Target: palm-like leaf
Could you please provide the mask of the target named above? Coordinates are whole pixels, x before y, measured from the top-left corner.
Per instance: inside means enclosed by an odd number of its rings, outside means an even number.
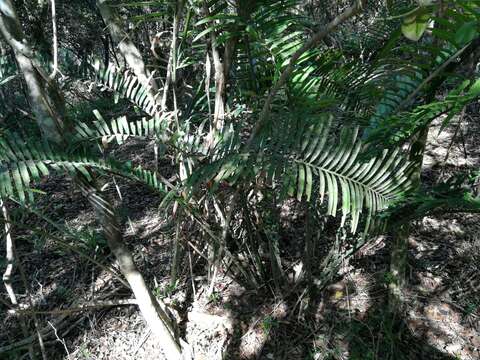
[[[395,116],[400,112],[412,106],[417,96],[421,94],[435,78],[443,74],[449,64],[455,61],[467,47],[475,47],[475,40],[480,37],[479,32],[473,32],[469,37],[462,36],[462,26],[466,23],[473,24],[474,28],[480,26],[480,14],[472,9],[468,1],[458,1],[451,5],[443,18],[434,19],[440,24],[432,30],[431,38],[423,41],[414,47],[404,43],[402,38],[393,36],[391,40],[392,44],[388,48],[391,55],[383,56],[378,60],[377,77],[375,81],[383,90],[383,97],[376,106],[375,111],[369,121],[371,130],[383,125],[388,126],[391,116]],[[393,67],[397,70],[385,72],[381,69],[389,69]],[[434,40],[436,46],[431,46]],[[451,75],[450,80],[456,78]]]
[[[121,96],[128,99],[131,102],[136,105],[148,115],[153,116],[158,113],[157,95],[154,96],[151,88],[147,88],[138,80],[137,76],[127,70],[121,69],[112,64],[107,67],[103,66],[97,59],[93,64],[88,75],[93,79],[96,84],[104,88],[115,92]]]
[[[128,121],[126,116],[113,119],[107,122],[99,112],[95,109],[94,113],[97,119],[93,123],[92,127],[83,122],[78,122],[75,126],[76,133],[74,138],[78,141],[84,142],[100,140],[104,143],[108,143],[114,140],[120,145],[126,141],[129,137],[136,137],[145,138],[149,137],[157,139],[166,133],[166,129],[173,114],[169,113],[158,114],[150,119],[145,118],[135,121]]]
[[[238,136],[230,136],[231,142],[226,141],[217,150],[214,161],[208,164],[202,164],[193,171],[190,182],[193,187],[197,187],[199,183],[228,181],[232,184],[241,178],[248,182],[259,176],[268,176],[274,184],[282,184],[283,192],[300,200],[304,198],[308,201],[318,197],[321,203],[327,198],[327,215],[337,216],[337,210],[341,209],[342,217],[341,226],[350,217],[351,232],[356,232],[359,226],[360,216],[364,214],[365,224],[365,233],[377,227],[377,214],[413,188],[413,183],[410,177],[412,166],[399,151],[383,151],[381,155],[362,163],[361,158],[367,147],[360,141],[358,128],[342,130],[339,142],[330,142],[333,115],[321,114],[294,122],[291,118],[279,120],[275,125],[275,129],[264,133],[257,141],[258,148],[248,153],[242,152]]]
[[[385,151],[379,156],[371,159],[367,162],[361,162],[360,157],[366,147],[358,137],[358,129],[345,129],[341,132],[339,141],[334,143],[327,142],[333,117],[332,115],[321,115],[308,125],[287,125],[287,131],[281,130],[286,133],[295,134],[292,149],[288,150],[282,165],[275,170],[276,178],[284,178],[286,173],[288,193],[300,200],[303,196],[309,201],[316,192],[322,203],[327,196],[328,200],[327,211],[328,215],[336,216],[337,210],[341,207],[342,217],[341,225],[343,226],[348,216],[351,217],[351,231],[356,233],[361,213],[365,214],[365,232],[369,231],[377,213],[385,208],[392,202],[410,190],[413,184],[410,178],[411,165],[399,151]]]
[[[13,133],[3,133],[0,139],[0,196],[5,197],[12,196],[16,197],[22,202],[33,200],[32,184],[49,175],[51,171],[62,173],[67,173],[73,176],[80,173],[88,179],[92,179],[89,170],[91,168],[101,172],[116,174],[132,180],[141,182],[154,189],[164,194],[169,192],[166,184],[157,174],[139,167],[134,167],[129,163],[123,163],[110,159],[104,159],[100,156],[85,149],[76,149],[74,154],[66,149],[53,148],[45,143],[36,141],[30,138],[26,140]]]
[[[412,138],[415,133],[429,125],[432,121],[442,115],[446,115],[442,122],[441,131],[445,127],[454,116],[461,112],[464,107],[476,100],[480,97],[480,80],[466,80],[450,91],[443,99],[415,107],[412,111],[400,112],[387,118],[388,121],[383,121],[370,131],[366,140],[373,146],[398,146]]]

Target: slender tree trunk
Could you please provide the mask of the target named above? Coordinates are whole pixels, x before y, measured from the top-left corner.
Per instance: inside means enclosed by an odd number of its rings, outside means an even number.
[[[177,360],[183,358],[179,341],[173,336],[173,325],[165,311],[161,308],[146,284],[123,240],[121,232],[112,206],[100,191],[96,189],[95,184],[86,180],[82,175],[78,173],[76,180],[82,191],[94,208],[102,226],[108,245],[115,256],[121,271],[127,280],[137,299],[142,314],[158,338],[167,358],[171,360]],[[65,126],[65,119],[62,112],[63,107],[53,82],[49,83],[41,68],[35,62],[33,53],[24,36],[14,8],[10,0],[3,0],[0,10],[0,31],[6,40],[13,49],[20,69],[24,75],[34,113],[44,139],[59,145],[66,142],[69,128]]]
[[[226,88],[229,80],[229,76],[231,65],[233,61],[237,39],[235,38],[230,39],[225,45],[223,57],[222,58],[216,45],[216,37],[212,30],[211,35],[212,55],[214,63],[215,93],[214,124],[215,130],[220,130],[223,128],[224,124],[226,108],[227,92]]]
[[[106,0],[96,0],[96,4],[112,38],[117,45],[122,55],[131,69],[138,78],[141,84],[147,88],[151,88],[151,94],[154,98],[158,90],[158,86],[146,67],[142,57],[141,53],[129,36],[124,30],[123,22],[114,9],[108,5]]]
[[[16,259],[15,258],[15,246],[11,232],[11,225],[6,205],[3,199],[0,197],[0,206],[4,223],[5,239],[6,249],[5,258],[7,265],[2,277],[4,284],[6,290],[13,308],[14,310],[18,310],[18,301],[12,283],[12,276],[14,269]],[[24,337],[28,337],[28,329],[25,320],[22,316],[19,320],[20,326]],[[29,344],[28,348],[30,359],[35,360],[35,353],[32,344]],[[39,341],[43,341],[41,336],[39,336]]]
[[[161,340],[162,348],[168,359],[181,359],[181,348],[177,338],[175,336],[176,331],[175,326],[164,309],[162,309],[156,299],[148,288],[142,275],[138,270],[134,262],[131,254],[124,242],[115,212],[112,206],[98,190],[89,182],[85,179],[80,176],[76,180],[80,188],[94,209],[101,224],[108,244],[118,263],[120,269],[132,289],[142,314],[147,321],[155,335]]]
[[[217,130],[218,131],[222,129],[223,127],[226,103],[226,80],[227,82],[224,66],[222,63],[221,57],[216,42],[216,36],[213,30],[210,33],[210,39],[213,62],[214,68],[215,90],[214,111],[214,115],[212,127],[213,131]],[[207,14],[209,14],[207,6],[205,7],[207,10]]]
[[[161,109],[165,112],[167,103],[168,93],[169,87],[171,82],[176,83],[177,50],[178,33],[181,20],[183,12],[184,4],[184,0],[178,0],[176,6],[173,25],[171,48],[168,61],[166,78],[165,83],[163,90],[163,95],[161,105]]]
[[[218,47],[216,34],[215,31],[210,31],[210,42],[213,61],[215,85],[214,115],[209,137],[210,146],[213,146],[215,141],[215,134],[223,129],[225,118],[227,94],[227,86],[229,79],[230,70],[234,57],[236,45],[238,41],[237,37],[235,36],[229,39],[225,45],[223,57]],[[210,13],[207,2],[204,2],[204,11],[206,16],[210,16]]]
[[[44,137],[57,143],[62,141],[61,133],[65,130],[65,124],[62,120],[64,117],[64,106],[61,105],[62,100],[59,94],[52,85],[47,76],[35,60],[33,52],[26,42],[23,35],[19,22],[10,0],[5,0],[0,8],[0,30],[8,44],[12,47],[19,67],[21,69],[28,87],[28,92],[33,110],[36,116],[41,130]]]
[[[398,312],[402,310],[404,302],[402,295],[406,279],[408,248],[408,240],[410,235],[411,223],[403,223],[400,227],[396,228],[392,236],[392,243],[390,271],[394,278],[390,286],[389,308],[391,312]],[[434,100],[434,97],[437,90],[447,78],[445,74],[453,72],[455,68],[470,61],[478,58],[480,41],[478,39],[473,42],[458,56],[451,57],[453,58],[460,57],[459,61],[450,61],[439,67],[427,78],[418,86],[416,91],[410,95],[405,104],[409,104],[426,84],[431,83],[427,92],[427,97],[425,103],[429,103]],[[421,181],[421,172],[429,128],[428,125],[420,132],[411,146],[409,152],[409,157],[411,161],[417,164],[416,172],[412,174],[412,178],[420,187]],[[472,64],[469,71],[473,72],[475,66]],[[438,74],[442,71],[438,70],[443,69],[443,75]],[[444,8],[440,8],[441,13]]]
[[[403,292],[406,281],[406,276],[408,253],[408,241],[410,233],[410,224],[406,223],[398,227],[392,235],[392,241],[390,255],[390,270],[391,278],[389,284],[389,292],[388,305],[390,313],[399,313],[403,308],[404,301]]]

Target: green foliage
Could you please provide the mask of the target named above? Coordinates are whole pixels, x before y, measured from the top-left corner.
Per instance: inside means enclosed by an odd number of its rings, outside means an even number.
[[[324,140],[329,138],[329,126],[333,116],[322,115],[304,127],[297,131],[296,148],[292,161],[285,168],[288,178],[289,194],[294,195],[300,200],[304,195],[308,200],[312,197],[314,178],[318,178],[318,195],[322,204],[324,197],[328,194],[327,215],[337,216],[337,208],[341,208],[342,216],[341,227],[345,223],[347,216],[351,216],[351,227],[352,233],[356,231],[361,213],[366,213],[366,224],[365,231],[368,232],[373,215],[386,208],[389,202],[407,193],[413,184],[409,177],[412,165],[404,159],[398,150],[391,152],[384,150],[381,156],[372,159],[364,164],[358,159],[363,147],[362,141],[358,137],[358,129],[345,129],[341,132],[339,141],[331,144]],[[294,129],[284,129],[283,134],[292,134]]]
[[[268,336],[273,329],[279,326],[279,324],[278,320],[270,316],[268,316],[264,318],[261,324],[263,329],[264,333]]]
[[[98,154],[84,148],[75,147],[68,149],[62,149],[30,138],[25,140],[19,135],[14,133],[4,132],[0,142],[0,193],[3,198],[11,196],[19,198],[19,202],[32,201],[35,190],[31,188],[31,184],[39,181],[41,177],[49,176],[51,170],[60,174],[64,173],[75,175],[78,171],[87,179],[92,179],[89,169],[93,168],[101,172],[117,174],[135,181],[139,181],[164,194],[169,192],[165,186],[156,174],[140,167],[133,168],[131,163],[121,163],[112,159],[105,159]]]
[[[479,171],[470,171],[472,172],[460,173],[452,176],[444,182],[438,184],[428,189],[420,189],[416,192],[410,194],[404,198],[397,202],[391,202],[389,210],[383,215],[391,219],[392,225],[413,220],[422,218],[426,216],[441,213],[461,212],[480,213],[480,199],[477,188],[480,175]]]
[[[195,168],[193,172],[195,177],[190,179],[193,187],[197,187],[199,183],[211,181],[217,184],[225,181],[232,183],[242,180],[266,176],[274,186],[279,186],[280,194],[310,201],[314,196],[319,198],[321,203],[328,197],[327,215],[337,216],[337,210],[341,208],[342,216],[341,227],[350,216],[350,229],[354,234],[358,227],[361,213],[365,215],[366,224],[364,230],[368,233],[376,214],[387,207],[389,203],[408,193],[413,184],[409,177],[412,166],[399,151],[385,151],[378,157],[373,158],[364,163],[360,161],[360,156],[365,147],[358,137],[358,128],[351,129],[345,128],[341,133],[338,141],[329,141],[333,116],[325,113],[314,115],[296,111],[297,117],[279,118],[275,128],[262,135],[257,144],[258,148],[249,153],[238,152],[238,147],[229,142],[224,142],[229,148],[219,147],[216,154],[218,158],[209,165],[202,166],[198,173]],[[253,156],[261,152],[263,156]]]
[[[55,295],[61,299],[63,300],[67,300],[69,297],[71,292],[72,291],[67,288],[61,285],[55,289]]]
[[[123,97],[127,99],[147,114],[151,116],[156,115],[158,111],[157,96],[154,97],[152,89],[144,86],[135,75],[128,70],[119,68],[112,64],[110,64],[106,67],[101,64],[99,60],[95,60],[91,66],[88,69],[86,74],[88,78],[92,78],[95,84],[104,90],[109,90],[115,92],[115,97]]]
[[[222,297],[221,293],[215,291],[211,293],[208,298],[209,302],[210,302],[214,305],[216,305],[220,304]]]
[[[289,65],[293,54],[305,45],[305,40],[323,26],[302,10],[303,3],[298,1],[246,1],[238,8],[229,2],[215,0],[207,2],[191,1],[186,3],[186,17],[179,35],[176,57],[179,81],[169,87],[175,91],[175,111],[159,111],[159,93],[143,86],[135,75],[123,67],[78,59],[79,67],[87,70],[80,74],[101,89],[113,94],[114,104],[122,96],[136,108],[106,119],[111,102],[105,98],[70,108],[70,117],[74,118],[74,129],[67,136],[63,148],[38,141],[29,133],[3,131],[0,138],[0,194],[2,198],[15,197],[22,203],[34,201],[35,184],[52,173],[78,175],[93,181],[92,170],[101,175],[115,175],[146,184],[164,196],[163,206],[178,204],[217,242],[219,229],[229,231],[224,218],[219,220],[207,210],[212,204],[227,203],[231,194],[261,194],[264,199],[256,204],[263,229],[256,229],[244,219],[239,220],[239,227],[246,226],[241,234],[264,231],[262,241],[277,240],[280,227],[270,208],[289,197],[325,209],[328,216],[341,216],[340,226],[367,235],[383,228],[385,218],[405,211],[415,217],[438,211],[478,211],[478,196],[462,182],[447,183],[442,187],[416,192],[418,185],[411,175],[419,164],[408,161],[402,146],[409,143],[436,118],[445,114],[444,126],[467,105],[478,99],[480,86],[476,76],[455,71],[475,49],[479,39],[479,13],[476,5],[468,1],[451,1],[441,13],[437,3],[412,11],[410,1],[396,1],[387,9],[382,1],[366,5],[364,18],[343,24],[319,45],[301,54],[285,84],[276,94],[269,112],[269,125],[251,135],[263,105],[262,99]],[[168,181],[156,172],[108,157],[104,150],[111,141],[121,146],[131,137],[152,138],[161,145],[166,159],[174,166]],[[215,89],[210,56],[212,44],[221,52],[234,42],[232,66],[228,75],[225,126],[214,132],[211,117]],[[129,2],[119,5],[139,27],[157,21],[170,26],[175,2]],[[10,86],[15,70],[3,56],[0,60],[0,86]],[[85,242],[90,248],[98,245],[102,239],[87,234]],[[138,11],[148,6],[155,10],[138,15]],[[257,269],[263,266],[262,260],[255,259]],[[68,58],[68,69],[76,62]],[[163,76],[163,62],[157,70]]]
[[[97,111],[102,114],[112,112],[117,113],[124,112],[126,108],[130,103],[127,100],[123,101],[119,101],[115,104],[112,104],[112,100],[110,96],[103,96],[99,97],[95,97],[88,101],[83,101],[73,105],[67,108],[67,115],[72,123],[84,123],[89,124],[91,123],[93,111]]]
[[[135,75],[111,64],[105,68],[96,60],[86,74],[99,86],[129,100],[149,116],[130,122],[126,115],[106,121],[99,111],[94,111],[95,121],[77,120],[73,137],[79,147],[60,151],[47,145],[23,141],[16,135],[7,135],[2,143],[2,196],[15,195],[22,201],[31,196],[30,183],[54,170],[66,172],[79,171],[89,178],[89,167],[112,173],[120,173],[168,192],[156,175],[146,170],[104,159],[78,145],[100,141],[102,146],[112,141],[122,144],[131,136],[161,138],[167,146],[173,146],[191,189],[198,191],[200,185],[212,182],[216,185],[209,191],[215,191],[222,182],[247,184],[262,177],[265,173],[274,186],[280,186],[281,192],[302,200],[327,199],[327,214],[334,216],[341,210],[341,227],[349,221],[352,232],[357,231],[362,214],[365,218],[365,232],[369,230],[376,214],[405,195],[414,185],[409,178],[411,167],[399,150],[384,150],[386,145],[398,145],[410,139],[422,128],[441,114],[447,113],[450,118],[478,96],[477,83],[464,81],[441,100],[403,111],[415,98],[432,72],[450,60],[459,48],[469,44],[478,37],[478,15],[467,2],[457,2],[442,19],[431,17],[441,25],[433,29],[432,35],[440,46],[431,46],[431,40],[420,40],[416,48],[404,43],[398,33],[399,19],[378,18],[368,30],[359,35],[362,43],[369,44],[365,51],[371,62],[359,61],[357,50],[353,44],[343,50],[319,48],[308,51],[299,59],[286,89],[274,103],[273,114],[279,117],[275,130],[262,135],[256,141],[258,148],[248,152],[242,151],[241,128],[226,127],[219,137],[213,150],[206,145],[202,128],[193,126],[184,120],[176,134],[168,130],[176,113],[159,113],[151,90],[142,86]],[[181,36],[182,43],[190,41],[203,48],[210,33],[215,32],[218,46],[224,46],[231,39],[238,38],[237,66],[232,74],[235,82],[260,90],[258,80],[274,82],[285,68],[292,54],[303,45],[305,35],[315,24],[296,10],[297,1],[267,1],[252,2],[240,12],[220,1],[209,2],[209,16],[198,18],[195,29],[187,29]],[[338,114],[343,122],[353,115],[369,120],[368,141],[379,149],[377,156],[363,163],[362,156],[368,150],[358,135],[363,132],[355,126],[333,136],[330,127],[334,116]],[[413,34],[408,28],[414,26],[415,40],[419,40],[433,11],[430,7],[408,12],[411,19],[402,15],[407,7],[398,1],[397,8],[404,22],[403,33]],[[305,121],[282,116],[284,95],[288,97],[288,106],[295,105],[291,111],[305,117]],[[199,48],[191,52],[185,49],[186,68],[195,63]],[[300,106],[310,106],[314,103],[317,109],[313,114],[299,112]],[[156,20],[160,13],[153,13],[145,17],[136,17],[135,21]],[[147,6],[144,2],[124,4],[129,7]],[[346,34],[341,31],[341,40],[348,42]]]
[[[320,287],[337,274],[338,267],[368,241],[369,236],[424,216],[448,212],[480,212],[477,172],[458,174],[445,182],[428,188],[418,183],[417,172],[421,163],[408,160],[407,148],[431,122],[443,115],[442,131],[460,111],[480,98],[479,70],[468,66],[469,57],[474,55],[480,40],[480,11],[477,3],[465,0],[424,3],[412,11],[412,1],[368,1],[359,18],[348,20],[297,59],[290,74],[272,100],[265,123],[257,133],[256,128],[263,114],[264,99],[291,64],[292,55],[332,19],[322,22],[306,11],[305,1],[243,0],[238,2],[186,0],[184,18],[180,22],[173,82],[169,84],[167,111],[159,108],[160,92],[144,86],[130,70],[117,65],[85,60],[103,47],[106,63],[111,61],[108,41],[84,49],[79,35],[72,49],[61,53],[59,82],[66,89],[84,79],[104,92],[104,96],[70,106],[67,114],[74,124],[61,147],[38,140],[38,131],[20,123],[14,131],[0,130],[0,197],[14,199],[23,211],[37,200],[38,186],[45,177],[67,175],[103,184],[113,176],[147,185],[164,198],[159,206],[164,217],[179,223],[177,242],[185,230],[194,235],[194,251],[213,250],[206,260],[210,270],[224,261],[238,280],[251,287],[275,285],[275,291],[283,291],[289,278],[283,273],[296,264],[285,253],[284,219],[278,214],[285,204],[296,212],[299,207],[306,236],[287,237],[300,259],[308,278],[299,281],[310,281],[314,271],[322,272],[314,284]],[[382,312],[360,321],[345,322],[351,359],[370,359],[397,356],[404,334],[396,321]],[[128,1],[117,5],[124,16],[136,24],[130,31],[150,35],[171,28],[177,1]],[[156,171],[115,158],[132,137],[155,140],[161,162]],[[73,240],[87,253],[105,249],[105,237],[89,227],[78,231],[57,225],[40,214],[42,210],[29,210],[52,227],[68,240],[63,247],[72,250]],[[218,82],[212,58],[212,46],[224,57],[232,44],[232,65],[226,75],[225,118],[221,127],[212,121]],[[0,90],[20,89],[14,59],[4,55],[0,59]],[[154,76],[163,84],[171,41],[166,30],[159,54],[149,66],[155,67]],[[325,220],[319,214],[340,218],[331,222],[336,228],[317,244],[312,232],[317,233]],[[269,315],[260,321],[261,330],[269,336],[281,323]],[[155,288],[154,294],[160,298],[171,297],[177,289],[177,283]],[[48,233],[30,229],[36,247],[44,246]],[[335,350],[321,349],[310,356],[339,357]],[[213,291],[207,300],[215,305],[221,304],[221,293]],[[121,153],[121,159],[143,157],[145,148],[136,153]],[[319,254],[316,244],[328,253],[321,265],[315,263]],[[398,280],[387,271],[382,281],[387,285]],[[59,286],[57,296],[67,298],[69,291]],[[141,50],[147,55],[150,44],[142,39]],[[466,309],[467,314],[479,308],[476,302]],[[349,2],[330,2],[340,9]],[[93,41],[108,39],[93,33]],[[335,244],[328,244],[327,236],[335,237]],[[201,259],[192,266],[203,266]],[[372,337],[371,344],[361,341]]]
[[[104,250],[107,248],[107,243],[103,235],[97,231],[93,229],[85,228],[86,229],[81,229],[77,231],[69,231],[76,235],[80,241],[88,250],[92,251],[96,251],[97,249]]]
[[[383,275],[383,279],[384,283],[388,286],[388,285],[393,284],[397,282],[397,280],[395,276],[392,272],[385,272]]]
[[[145,118],[135,121],[128,121],[126,116],[113,119],[108,122],[102,116],[99,111],[94,110],[94,114],[97,120],[93,121],[93,126],[87,124],[83,122],[77,122],[75,127],[76,133],[76,141],[89,142],[101,140],[103,144],[109,143],[114,140],[120,145],[124,143],[129,138],[134,137],[149,138],[147,137],[155,138],[159,137],[166,133],[166,128],[171,115],[165,113],[161,115],[157,115],[150,119]]]
[[[79,353],[82,359],[88,360],[92,358],[92,354],[90,352],[86,347],[88,345],[84,344],[81,344],[79,348]]]
[[[411,139],[436,118],[444,113],[448,115],[445,124],[467,104],[477,99],[477,84],[470,78],[463,78],[457,74],[453,74],[455,67],[459,65],[458,59],[466,58],[478,45],[479,34],[477,30],[480,26],[480,13],[473,9],[470,1],[454,1],[446,8],[442,17],[431,17],[435,24],[430,37],[418,42],[416,46],[404,45],[399,38],[393,38],[390,47],[390,54],[381,59],[382,67],[395,64],[396,69],[383,74],[375,80],[383,88],[384,96],[375,106],[375,112],[369,120],[368,141],[377,145],[381,142],[383,146],[398,145],[406,140]],[[447,76],[453,89],[442,101],[432,101],[437,90]],[[420,96],[426,96],[429,100],[427,104],[421,104],[417,109],[416,102]],[[431,13],[432,10],[420,9],[415,14]]]
[[[480,80],[465,80],[459,85],[450,90],[441,100],[429,102],[428,104],[420,105],[409,111],[399,112],[389,117],[386,121],[382,122],[369,132],[367,142],[372,146],[399,146],[411,139],[422,129],[430,125],[430,123],[439,117],[445,115],[442,124],[441,131],[445,128],[454,116],[459,114],[465,106],[472,103],[480,97]]]
[[[170,297],[174,294],[177,289],[178,283],[172,284],[168,283],[163,287],[159,286],[154,289],[154,295],[162,299]]]
[[[414,41],[419,41],[422,36],[427,28],[429,22],[432,14],[418,12],[404,19],[402,26],[402,32],[407,39]]]

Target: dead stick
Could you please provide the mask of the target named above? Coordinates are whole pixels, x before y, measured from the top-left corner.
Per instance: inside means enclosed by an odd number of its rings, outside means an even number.
[[[137,305],[137,301],[134,299],[120,299],[114,300],[99,301],[91,303],[85,304],[75,307],[64,309],[42,310],[18,309],[13,309],[7,310],[7,313],[12,315],[19,316],[33,314],[69,314],[77,312],[87,311],[87,310],[100,308],[105,307],[121,306],[130,305]]]
[[[13,287],[11,280],[11,278],[14,268],[16,254],[15,251],[15,245],[12,237],[11,230],[11,223],[10,225],[8,210],[4,201],[0,197],[0,205],[4,222],[5,239],[6,247],[6,254],[7,266],[5,271],[3,275],[3,281],[11,302],[14,309],[19,306]],[[28,328],[23,318],[19,320],[22,332],[24,336],[28,336]],[[34,348],[29,344],[28,349],[31,360],[35,359],[35,355],[33,349]],[[44,356],[44,350],[42,347],[42,356]],[[39,340],[41,340],[41,336],[39,336]]]

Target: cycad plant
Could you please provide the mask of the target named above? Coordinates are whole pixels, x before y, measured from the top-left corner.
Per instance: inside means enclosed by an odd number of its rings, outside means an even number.
[[[302,2],[262,0],[159,2],[160,13],[144,2],[114,4],[131,12],[131,21],[147,30],[171,27],[164,59],[157,56],[163,32],[155,34],[151,46],[157,68],[147,72],[150,65],[125,29],[122,19],[103,0],[96,3],[118,49],[121,60],[101,65],[94,55],[75,59],[63,71],[111,94],[115,102],[126,98],[134,109],[111,119],[96,109],[88,121],[67,118],[61,92],[25,38],[10,0],[0,10],[0,30],[12,50],[28,90],[37,129],[2,129],[0,144],[0,194],[4,201],[10,198],[22,204],[35,202],[35,185],[53,171],[67,173],[88,199],[98,215],[109,246],[138,301],[142,313],[164,343],[164,349],[169,359],[187,358],[188,349],[165,310],[157,302],[136,267],[122,236],[113,206],[96,183],[114,174],[146,185],[163,197],[161,210],[174,221],[192,221],[202,235],[194,249],[204,249],[211,290],[215,285],[216,273],[227,268],[238,281],[253,287],[273,282],[280,293],[288,282],[282,251],[279,209],[290,201],[307,208],[306,218],[339,217],[338,226],[356,237],[350,244],[333,244],[321,267],[313,267],[311,233],[318,223],[306,231],[303,254],[299,260],[307,273],[317,272],[317,286],[324,286],[344,258],[353,254],[375,234],[384,232],[395,209],[415,206],[420,217],[430,206],[439,209],[443,198],[418,194],[422,150],[415,152],[431,120],[447,113],[445,124],[466,105],[477,99],[480,93],[473,71],[465,76],[452,73],[475,55],[479,34],[479,8],[474,1],[448,1],[418,5],[403,1],[356,1],[326,23],[318,24],[302,8]],[[169,159],[175,175],[167,177],[160,172],[117,160],[105,149],[113,140],[119,147],[133,137],[154,139],[158,155]],[[0,60],[0,86],[5,89],[16,76],[11,60],[4,56]],[[172,275],[176,276],[182,248],[193,245],[177,237]],[[456,211],[474,209],[478,201],[459,202]],[[449,92],[441,99],[434,98],[440,88]],[[448,191],[448,202],[462,191]],[[456,181],[456,190],[466,187]],[[171,17],[164,9],[175,9]],[[131,65],[136,55],[140,63]]]

